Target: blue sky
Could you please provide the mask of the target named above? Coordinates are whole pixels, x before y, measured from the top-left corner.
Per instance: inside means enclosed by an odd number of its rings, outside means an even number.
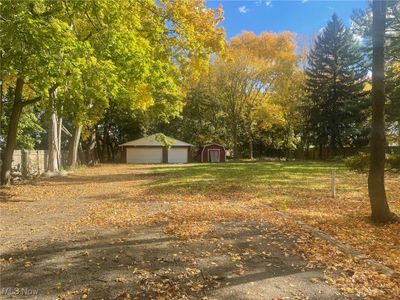
[[[222,24],[225,28],[228,39],[244,31],[252,31],[258,34],[264,31],[276,32],[289,31],[298,33],[300,36],[311,37],[324,27],[334,12],[348,25],[350,25],[350,17],[354,9],[363,9],[368,5],[367,0],[338,0],[334,1],[324,0],[249,0],[245,1],[229,0],[207,0],[207,7],[215,8],[222,4],[224,11],[225,19]]]

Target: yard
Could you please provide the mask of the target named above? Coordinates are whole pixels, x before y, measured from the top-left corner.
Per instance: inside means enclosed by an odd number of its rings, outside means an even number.
[[[400,224],[374,226],[368,222],[369,208],[366,186],[366,176],[346,171],[340,163],[244,162],[240,163],[173,165],[107,165],[78,169],[66,177],[43,179],[1,190],[1,287],[39,289],[40,299],[118,298],[122,299],[151,298],[163,299],[189,297],[219,299],[236,297],[240,299],[290,298],[297,299],[340,299],[347,295],[363,297],[371,296],[392,299],[399,296],[400,248]],[[293,220],[300,220],[332,236],[341,242],[397,271],[391,277],[380,274],[363,260],[346,255],[325,241],[313,237],[298,226]],[[400,215],[400,179],[398,174],[388,174],[387,179],[387,192],[391,209]],[[337,170],[338,196],[334,200],[330,196],[330,171]],[[285,218],[276,211],[284,212],[289,218]]]

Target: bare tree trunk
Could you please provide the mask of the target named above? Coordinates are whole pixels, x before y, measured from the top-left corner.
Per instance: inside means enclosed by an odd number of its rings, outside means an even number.
[[[55,106],[56,92],[55,90],[50,93],[49,97],[52,102],[52,109],[49,126],[48,139],[49,147],[48,152],[49,150],[48,161],[48,171],[53,172],[60,172],[60,153],[59,155],[60,147],[59,124],[56,110]]]
[[[249,142],[249,157],[252,161],[254,159],[253,150],[253,141],[250,137]]]
[[[94,131],[91,136],[87,150],[87,155],[88,159],[87,160],[89,165],[95,165],[98,159],[98,155],[96,155],[96,144],[97,146],[96,132]]]
[[[93,143],[97,146],[95,147],[94,148],[96,152],[96,155],[99,160],[102,161],[102,155],[103,151],[102,149],[103,143],[101,143],[101,140],[99,134],[99,130],[97,126],[96,127],[94,133],[92,134],[90,143],[92,144]],[[88,163],[89,161],[89,156],[88,158]],[[94,142],[93,140],[94,138]]]
[[[57,115],[55,111],[53,111],[51,115],[49,127],[49,134],[48,132],[49,138],[49,144],[48,167],[48,171],[53,172],[59,172],[59,156],[58,151],[59,153],[58,144],[59,146],[58,139],[58,128]]]
[[[109,146],[110,142],[109,135],[109,125],[107,121],[104,122],[103,134],[102,153],[102,157],[101,161],[104,162],[109,162],[111,158],[110,150]]]
[[[233,158],[235,159],[239,158],[238,140],[238,135],[237,130],[238,132],[237,124],[235,121],[232,125],[233,141]]]
[[[76,168],[78,165],[78,152],[81,133],[82,129],[81,125],[77,126],[76,126],[72,136],[70,142],[68,157],[68,166],[72,168]]]
[[[386,197],[384,178],[385,152],[385,133],[384,110],[385,99],[384,56],[384,41],[387,4],[387,0],[373,0],[373,23],[372,27],[373,49],[372,91],[371,97],[372,105],[372,123],[370,137],[370,167],[368,179],[368,189],[372,213],[371,218],[373,222],[385,223],[391,221],[394,217],[389,208]]]
[[[61,145],[62,137],[61,133],[62,133],[63,120],[60,116],[58,119],[57,128],[58,146],[58,158],[57,156],[58,161],[58,165],[60,170],[61,170],[63,166],[62,161]]]
[[[2,157],[1,176],[1,185],[10,185],[11,181],[11,173],[13,153],[16,146],[17,140],[17,131],[19,122],[23,107],[22,97],[22,93],[24,84],[24,80],[22,78],[18,78],[16,82],[14,101],[10,121],[8,126],[8,130],[6,144]]]
[[[0,133],[3,123],[3,74],[2,59],[2,55],[3,55],[2,51],[0,51]]]

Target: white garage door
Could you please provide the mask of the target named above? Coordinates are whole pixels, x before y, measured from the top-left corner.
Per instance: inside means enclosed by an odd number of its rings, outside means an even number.
[[[127,159],[127,163],[139,164],[144,163],[162,163],[162,148],[127,148],[127,153],[126,151]]]
[[[188,161],[188,150],[185,146],[184,148],[170,148],[168,151],[168,162],[171,163],[187,163]]]

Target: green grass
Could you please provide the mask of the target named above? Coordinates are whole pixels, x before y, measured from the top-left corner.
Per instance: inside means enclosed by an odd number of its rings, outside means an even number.
[[[171,192],[178,191],[182,192],[199,193],[210,191],[251,191],[263,194],[269,189],[285,189],[289,190],[294,189],[300,190],[307,189],[319,190],[329,188],[331,175],[331,170],[337,170],[338,177],[344,177],[351,174],[347,171],[342,163],[324,162],[251,162],[246,163],[195,164],[189,165],[177,165],[157,168],[152,171],[156,174],[160,175],[158,180],[149,184],[159,192]]]

